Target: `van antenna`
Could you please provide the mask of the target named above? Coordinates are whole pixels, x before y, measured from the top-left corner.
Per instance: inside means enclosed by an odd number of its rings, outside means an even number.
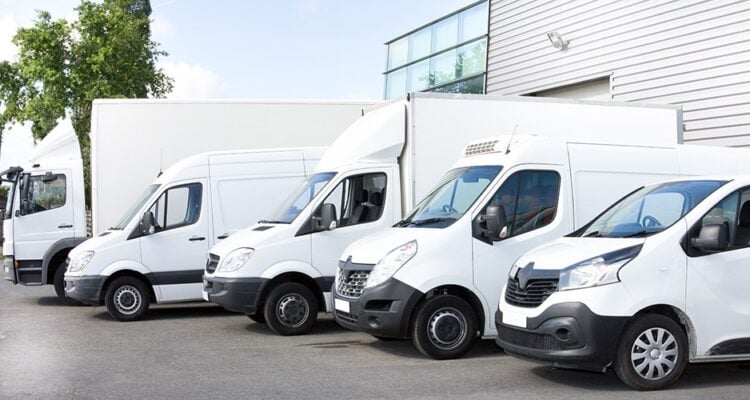
[[[508,143],[505,153],[507,155],[510,151],[510,147],[513,139],[518,127],[518,124],[516,124],[513,132]]]
[[[160,148],[160,162],[159,171],[157,175],[157,179],[159,177],[163,174],[163,148]]]

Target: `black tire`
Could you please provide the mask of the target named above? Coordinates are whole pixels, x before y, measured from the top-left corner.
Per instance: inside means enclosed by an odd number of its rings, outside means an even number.
[[[105,294],[105,303],[108,311],[111,316],[119,321],[133,321],[141,319],[148,310],[150,303],[150,292],[144,283],[135,277],[126,276],[115,279],[108,285]]]
[[[68,266],[64,263],[61,263],[56,269],[53,278],[53,285],[57,296],[65,305],[76,306],[80,306],[84,304],[74,299],[70,298],[65,295],[65,290],[64,275]]]
[[[257,311],[255,314],[251,315],[246,315],[253,321],[260,324],[265,324],[266,322],[265,316],[263,311],[261,310],[262,311]]]
[[[265,302],[264,307],[264,317],[269,327],[276,333],[283,336],[300,335],[310,332],[317,320],[318,308],[318,303],[314,294],[305,286],[301,284],[293,282],[283,283],[272,289]]]
[[[424,355],[436,359],[454,359],[463,356],[471,347],[475,341],[477,330],[476,316],[473,309],[466,301],[459,297],[451,295],[438,295],[428,299],[416,310],[411,329],[412,333],[412,340],[416,348]]]
[[[639,390],[657,390],[666,388],[675,383],[681,376],[688,362],[688,343],[684,329],[672,319],[663,315],[655,314],[644,314],[628,324],[622,334],[618,345],[613,368],[616,374],[621,381],[632,388]]]

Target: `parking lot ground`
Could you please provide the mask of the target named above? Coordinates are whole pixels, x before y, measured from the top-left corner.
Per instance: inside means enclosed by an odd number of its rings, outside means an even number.
[[[368,335],[344,330],[338,327],[328,315],[323,314],[313,334],[299,337],[280,337],[272,334],[266,326],[208,304],[157,306],[152,309],[146,320],[129,323],[117,322],[110,318],[104,307],[70,307],[62,305],[55,297],[52,287],[16,287],[0,281],[0,399],[254,399],[286,398],[293,399],[433,399],[437,398],[496,399],[680,399],[750,399],[750,364],[720,364],[689,366],[681,381],[672,390],[643,394],[636,393],[621,385],[613,373],[601,374],[560,370],[523,361],[507,356],[490,341],[482,341],[464,360],[436,361],[424,358],[408,341],[381,342]]]

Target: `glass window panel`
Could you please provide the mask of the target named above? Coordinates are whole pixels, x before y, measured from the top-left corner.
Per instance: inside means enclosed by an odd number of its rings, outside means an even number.
[[[430,60],[425,60],[409,67],[409,84],[408,91],[422,91],[430,86]]]
[[[386,77],[386,98],[390,98],[398,96],[404,94],[406,91],[406,68],[400,70],[389,73]]]
[[[448,48],[457,44],[458,36],[458,16],[454,16],[435,25],[434,25],[432,33],[432,47],[433,53]]]
[[[460,40],[461,42],[473,39],[486,34],[488,29],[488,3],[485,2],[465,11],[460,14],[461,27]]]
[[[484,73],[482,75],[466,80],[449,84],[431,89],[428,91],[439,93],[454,93],[477,94],[484,94]]]
[[[482,40],[465,45],[458,49],[458,63],[457,74],[459,78],[473,75],[484,72],[486,67],[486,40],[482,38]]]
[[[408,38],[403,38],[388,45],[388,62],[387,69],[390,70],[402,65],[403,65],[407,62],[408,52]]]
[[[36,213],[61,207],[65,204],[66,198],[66,180],[64,175],[53,175],[51,176],[31,176],[29,180],[29,189],[28,193],[29,207],[28,213]]]
[[[456,79],[456,50],[452,50],[434,57],[431,60],[431,67],[432,85],[437,86],[451,81]]]
[[[410,34],[409,41],[410,52],[409,57],[409,61],[413,61],[430,55],[431,47],[431,28],[426,28],[411,35]]]

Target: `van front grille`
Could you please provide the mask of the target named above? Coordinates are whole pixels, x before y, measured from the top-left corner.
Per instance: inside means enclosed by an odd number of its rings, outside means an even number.
[[[498,336],[501,340],[517,346],[525,348],[551,351],[556,350],[561,350],[560,344],[553,336],[531,332],[520,331],[500,325],[498,328]]]
[[[338,284],[336,289],[338,294],[345,297],[354,298],[359,298],[364,290],[366,282],[371,271],[355,271],[339,270],[339,275]]]
[[[206,272],[210,274],[215,272],[218,266],[220,258],[219,256],[213,254],[209,254],[206,266]]]
[[[510,278],[507,284],[505,298],[508,303],[516,306],[532,308],[540,305],[553,293],[557,290],[558,279],[542,279],[529,281],[524,289],[521,289],[517,278]]]

